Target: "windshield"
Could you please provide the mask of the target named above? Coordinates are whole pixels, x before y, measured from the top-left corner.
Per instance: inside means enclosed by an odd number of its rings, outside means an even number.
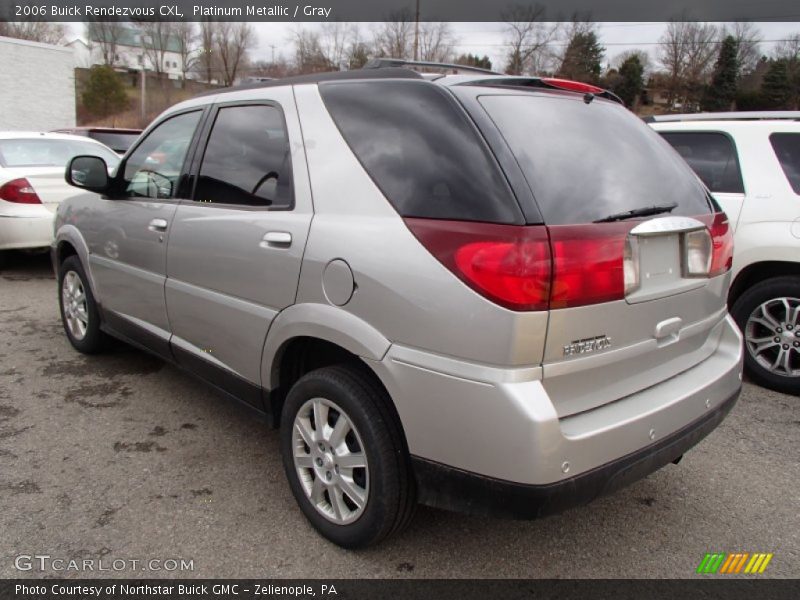
[[[659,213],[687,216],[711,213],[707,191],[675,151],[654,132],[625,108],[615,103],[597,99],[587,104],[581,97],[548,96],[528,93],[515,95],[488,95],[480,97],[479,101],[499,129],[522,168],[546,223],[551,225],[588,223],[603,220],[624,218],[623,212],[634,218]]]
[[[30,138],[21,138],[17,139],[0,139],[0,165],[10,168],[21,167],[65,167],[70,159],[78,155],[88,155],[97,156],[105,160],[109,168],[116,167],[120,159],[114,152],[102,145],[86,141],[66,139]]]

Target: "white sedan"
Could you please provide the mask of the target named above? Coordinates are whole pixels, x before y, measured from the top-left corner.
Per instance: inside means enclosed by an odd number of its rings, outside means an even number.
[[[0,132],[0,252],[10,249],[29,249],[49,246],[53,238],[53,221],[56,210],[61,201],[75,193],[75,189],[65,182],[65,168],[71,158],[78,155],[92,155],[102,157],[112,171],[119,162],[119,156],[105,145],[85,137],[54,133]]]

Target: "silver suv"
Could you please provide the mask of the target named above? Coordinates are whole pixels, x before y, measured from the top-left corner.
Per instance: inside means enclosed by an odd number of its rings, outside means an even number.
[[[572,82],[476,73],[427,78],[405,68],[377,68],[272,82],[197,97],[169,109],[146,130],[111,178],[96,157],[76,157],[67,169],[66,179],[84,190],[59,206],[53,252],[66,335],[77,351],[97,352],[112,335],[175,363],[266,415],[279,430],[286,476],[301,509],[321,534],[345,548],[373,544],[405,526],[417,502],[474,513],[533,518],[589,501],[677,460],[722,421],[741,391],[742,339],[725,308],[732,249],[729,222],[691,170],[660,137],[601,89]]]

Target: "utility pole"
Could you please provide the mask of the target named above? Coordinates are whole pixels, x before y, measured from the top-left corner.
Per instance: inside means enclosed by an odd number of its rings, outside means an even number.
[[[420,0],[416,0],[415,23],[414,41],[413,54],[413,60],[418,62],[419,58],[419,29],[420,7]]]
[[[270,46],[272,53],[272,59],[271,61],[274,66],[275,63],[275,47],[277,47],[273,44],[270,44]]]
[[[145,67],[146,63],[145,44],[144,35],[140,35],[141,48],[142,52],[141,57],[140,85],[141,107],[141,122],[142,126],[146,126],[146,76]]]

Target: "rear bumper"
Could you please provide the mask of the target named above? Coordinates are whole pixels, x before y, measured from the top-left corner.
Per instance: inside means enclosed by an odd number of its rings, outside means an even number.
[[[578,414],[560,417],[547,391],[547,380],[541,380],[541,368],[505,369],[472,364],[393,345],[383,360],[372,365],[395,401],[419,480],[421,501],[432,505],[482,513],[493,512],[518,516],[535,516],[580,503],[639,478],[674,460],[708,433],[724,418],[741,390],[742,337],[732,319],[724,314],[709,332],[710,355],[692,367],[636,393]]]
[[[588,503],[596,498],[624,487],[675,461],[717,427],[738,400],[738,390],[716,408],[699,419],[667,437],[640,450],[581,474],[552,484],[526,485],[479,475],[417,457],[412,458],[421,503],[440,508],[473,514],[498,516],[520,519],[532,519],[560,512],[568,508]]]
[[[44,210],[46,214],[31,216],[12,217],[0,215],[0,250],[24,248],[34,248],[50,246],[53,239],[54,215]]]

